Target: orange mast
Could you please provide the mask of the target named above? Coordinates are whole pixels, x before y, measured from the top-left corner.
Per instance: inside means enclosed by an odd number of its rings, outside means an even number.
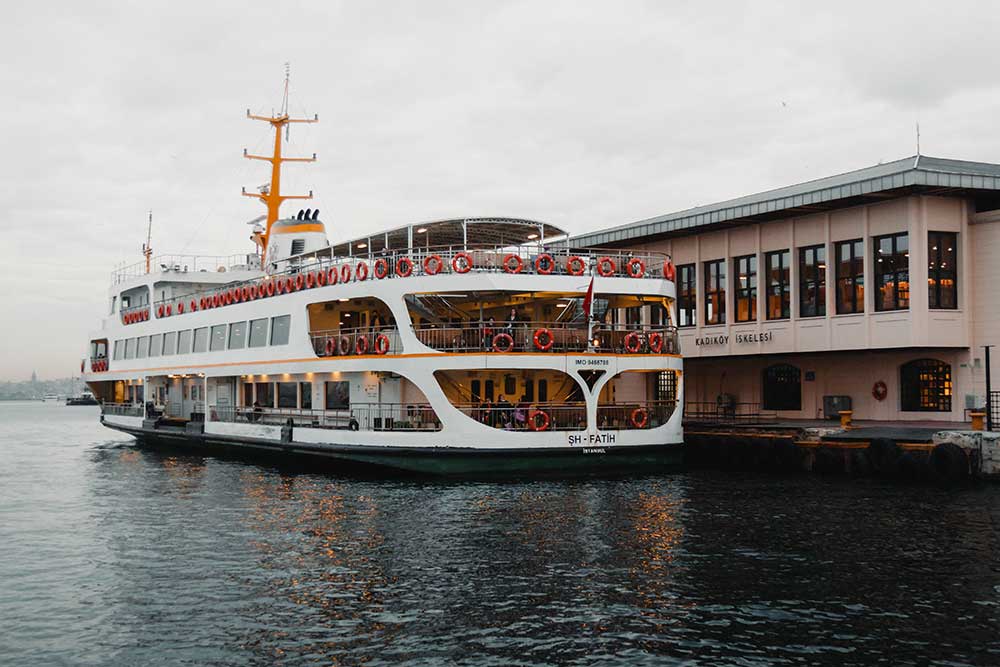
[[[313,195],[312,191],[307,195],[282,195],[280,190],[281,164],[285,162],[315,162],[316,154],[311,157],[282,157],[282,129],[286,129],[286,142],[288,126],[293,123],[318,123],[318,114],[312,119],[295,119],[288,116],[289,74],[287,64],[283,104],[281,112],[275,116],[261,116],[253,115],[247,109],[247,118],[269,122],[275,130],[273,156],[261,156],[250,154],[244,148],[244,158],[260,160],[271,162],[272,168],[270,185],[261,187],[259,194],[246,192],[245,186],[242,193],[245,196],[258,198],[267,208],[266,225],[264,233],[260,236],[261,252],[261,267],[266,266],[266,253],[272,224],[278,219],[281,202],[291,199],[312,199]]]

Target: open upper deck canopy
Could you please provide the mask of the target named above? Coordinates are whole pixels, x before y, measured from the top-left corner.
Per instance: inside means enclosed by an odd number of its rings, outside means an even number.
[[[441,220],[407,225],[332,245],[335,256],[343,256],[397,250],[404,251],[412,247],[474,246],[511,246],[531,242],[544,242],[566,237],[565,231],[551,224],[527,219],[499,217],[479,217]]]

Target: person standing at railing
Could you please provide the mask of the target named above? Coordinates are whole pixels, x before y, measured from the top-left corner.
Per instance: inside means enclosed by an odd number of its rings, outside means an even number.
[[[481,321],[480,326],[482,333],[482,341],[483,349],[486,350],[490,349],[495,331],[496,325],[495,318],[491,316],[485,323]]]
[[[512,405],[502,393],[498,398],[495,410],[497,414],[497,425],[507,429],[511,424],[513,420],[512,409]]]

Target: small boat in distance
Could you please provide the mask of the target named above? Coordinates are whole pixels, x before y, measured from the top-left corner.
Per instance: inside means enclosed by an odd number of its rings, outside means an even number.
[[[283,162],[313,162],[315,157],[285,157],[283,135],[291,124],[318,121],[288,117],[286,80],[285,105],[276,116],[247,116],[272,126],[273,153],[245,157],[271,163],[271,180],[249,196],[264,202],[268,213],[252,223],[253,251],[231,256],[153,256],[149,242],[143,247],[144,262],[114,271],[104,317],[89,339],[84,379],[102,405],[102,424],[148,442],[322,459],[337,464],[366,464],[422,473],[492,475],[652,469],[681,462],[682,365],[675,322],[674,268],[669,257],[658,253],[570,247],[565,230],[541,221],[505,216],[468,216],[400,226],[330,243],[318,209],[309,208],[281,218],[281,203],[313,195],[285,195],[280,188]]]
[[[84,390],[79,396],[66,398],[66,406],[88,406],[99,405],[99,402],[90,390]]]

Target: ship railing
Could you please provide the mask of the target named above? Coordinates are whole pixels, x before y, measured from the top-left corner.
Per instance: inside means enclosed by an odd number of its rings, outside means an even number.
[[[677,402],[673,400],[658,400],[654,401],[625,401],[611,405],[599,405],[597,409],[597,416],[598,428],[604,430],[629,430],[654,428],[666,424],[676,410]]]
[[[104,415],[131,416],[136,416],[140,417],[144,416],[144,406],[141,404],[117,403],[102,403],[100,412]]]
[[[211,255],[176,254],[166,254],[152,257],[150,261],[151,271],[176,272],[181,273],[204,272],[221,273],[237,270],[260,270],[259,256],[255,254]],[[136,277],[146,275],[146,262],[143,260],[136,263],[120,267],[112,271],[111,277],[112,285],[116,285]]]
[[[772,421],[777,420],[777,413],[773,411],[762,410],[760,403],[752,402],[738,402],[730,400],[728,395],[722,394],[715,402],[686,402],[684,408],[684,422],[714,423],[752,423]]]
[[[570,353],[585,352],[675,354],[680,350],[677,328],[636,324],[595,324],[589,334],[586,322],[518,322],[514,323],[465,322],[436,325],[424,324],[413,328],[415,335],[420,342],[436,350],[451,352],[483,352],[500,353],[507,352]]]
[[[587,426],[587,412],[586,403],[582,402],[563,402],[488,403],[484,402],[456,403],[454,407],[476,421],[496,429],[515,431],[568,431],[585,430]]]
[[[268,425],[288,425],[313,428],[370,431],[437,431],[441,429],[441,424],[433,408],[427,403],[353,403],[346,407],[325,410],[311,409],[216,406],[211,407],[211,420],[216,421]]]
[[[315,353],[319,356],[350,356],[380,354],[396,355],[402,353],[403,347],[397,328],[385,326],[371,326],[367,327],[342,328],[310,332],[310,336]]]
[[[289,263],[289,268],[257,279],[230,282],[207,290],[200,290],[155,301],[152,309],[158,313],[161,305],[172,315],[192,311],[192,302],[200,310],[202,297],[229,296],[227,305],[248,299],[251,288],[260,287],[271,281],[283,283],[274,296],[286,293],[285,284],[303,274],[328,273],[335,268],[340,283],[346,266],[349,281],[358,281],[358,266],[364,264],[365,280],[377,281],[376,264],[385,269],[384,279],[459,273],[513,273],[512,268],[518,268],[517,273],[540,275],[573,275],[581,280],[576,289],[585,293],[591,276],[663,279],[670,256],[663,253],[630,251],[626,250],[545,248],[536,246],[494,246],[482,247],[472,244],[463,246],[435,246],[331,258],[307,256],[281,261]],[[246,261],[248,256],[234,256]]]

